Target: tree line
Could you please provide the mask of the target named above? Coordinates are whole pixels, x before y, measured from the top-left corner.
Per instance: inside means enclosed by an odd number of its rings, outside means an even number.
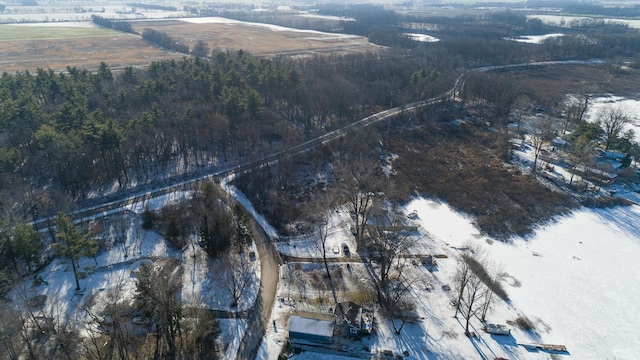
[[[125,21],[114,21],[110,19],[100,16],[93,14],[91,17],[93,23],[103,27],[112,29],[123,32],[131,33],[135,33],[130,23]]]
[[[156,45],[169,50],[185,54],[189,54],[189,47],[186,45],[179,42],[168,34],[164,32],[148,28],[143,29],[142,37],[143,39]]]

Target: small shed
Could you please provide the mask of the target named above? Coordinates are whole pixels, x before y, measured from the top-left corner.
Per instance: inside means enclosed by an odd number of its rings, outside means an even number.
[[[425,255],[427,256],[423,256],[421,259],[422,264],[426,266],[435,266],[437,265],[437,261],[436,261],[434,256],[430,255]]]
[[[288,329],[290,340],[303,340],[324,343],[331,343],[335,326],[335,318],[322,314],[309,313],[301,316],[292,316],[289,318]]]
[[[500,335],[508,335],[510,334],[510,330],[506,325],[502,324],[487,324],[484,328],[485,331],[491,334]]]

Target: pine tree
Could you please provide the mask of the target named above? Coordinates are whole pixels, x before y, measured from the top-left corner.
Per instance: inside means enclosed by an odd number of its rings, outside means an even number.
[[[142,215],[142,228],[146,230],[149,230],[153,228],[156,218],[156,216],[154,212],[150,210],[149,206],[147,204]]]
[[[42,240],[36,229],[23,223],[18,223],[13,232],[16,251],[17,255],[23,259],[26,262],[30,272],[32,271],[31,264],[32,259],[39,253],[42,248]]]
[[[77,262],[82,256],[95,255],[97,247],[95,240],[89,238],[89,234],[82,234],[80,231],[70,218],[62,213],[59,213],[56,222],[58,242],[53,245],[58,255],[68,257],[71,261],[76,284],[76,290],[80,290],[80,287],[77,270]]]

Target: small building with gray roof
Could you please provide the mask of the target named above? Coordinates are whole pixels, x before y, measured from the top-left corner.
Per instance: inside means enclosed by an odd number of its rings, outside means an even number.
[[[333,337],[335,326],[335,318],[326,314],[312,313],[306,313],[302,314],[298,313],[297,315],[292,315],[289,319],[288,325],[289,339],[293,341],[296,340],[303,340],[324,343],[331,343]]]

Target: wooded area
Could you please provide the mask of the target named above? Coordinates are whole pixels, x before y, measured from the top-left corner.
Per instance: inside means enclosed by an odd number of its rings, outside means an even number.
[[[77,228],[66,214],[80,205],[100,204],[123,193],[140,191],[263,158],[382,110],[447,94],[462,72],[488,65],[602,58],[600,81],[609,85],[622,75],[638,77],[639,32],[619,24],[585,23],[568,35],[532,45],[508,41],[503,38],[555,30],[541,23],[508,12],[477,17],[439,18],[395,16],[373,7],[322,10],[328,14],[354,17],[357,21],[341,23],[343,30],[392,47],[376,53],[322,56],[300,59],[255,57],[244,51],[209,50],[202,42],[192,50],[167,34],[150,29],[141,35],[149,42],[197,57],[151,62],[147,68],[128,67],[114,72],[103,62],[95,73],[69,66],[64,73],[42,68],[33,73],[2,74],[0,84],[0,293],[6,292],[17,278],[31,273],[42,257],[43,233],[57,253],[71,261],[77,290],[80,286],[76,264],[78,257],[95,256],[101,246],[92,240],[87,223]],[[378,301],[398,317],[410,309],[402,300],[408,288],[400,281],[402,270],[391,266],[412,243],[402,232],[402,222],[391,209],[417,193],[442,199],[455,208],[475,216],[479,230],[501,240],[530,233],[533,225],[580,204],[568,195],[554,192],[535,179],[538,157],[553,136],[549,115],[529,124],[536,158],[530,175],[507,165],[512,155],[508,126],[516,122],[519,130],[523,116],[543,107],[566,112],[565,128],[575,128],[575,136],[571,138],[573,170],[586,163],[586,153],[593,152],[595,139],[606,136],[605,150],[625,150],[629,161],[638,147],[622,131],[626,115],[615,111],[603,112],[597,125],[588,126],[582,119],[592,91],[577,88],[575,102],[561,109],[566,92],[553,90],[553,73],[536,73],[542,79],[534,85],[510,68],[501,71],[469,73],[455,99],[442,97],[426,106],[384,121],[297,156],[281,156],[276,163],[253,163],[253,168],[233,181],[281,234],[299,234],[318,226],[317,215],[336,205],[346,205],[354,220],[353,235],[381,265],[376,275]],[[220,201],[213,185],[206,185],[191,202],[169,207],[156,214],[147,208],[141,215],[143,229],[157,229],[173,248],[183,249],[193,233],[208,256],[215,257],[251,242],[243,210]],[[144,313],[145,321],[156,328],[155,349],[171,358],[197,348],[208,354],[202,343],[218,336],[219,329],[210,316],[199,317],[208,330],[202,333],[194,326],[183,349],[175,343],[181,330],[181,307],[176,300],[177,282],[169,273],[157,272],[144,264],[137,273],[136,308]],[[246,265],[229,258],[224,261],[225,276],[220,277],[236,306],[249,281]],[[491,283],[470,258],[462,263],[476,274],[476,290],[461,286],[458,298],[473,304]],[[441,42],[425,45],[402,38],[410,27],[437,27]],[[112,356],[150,355],[152,347],[126,355],[131,345],[113,341]],[[70,359],[74,354],[62,329],[56,344]],[[378,228],[367,226],[373,211],[383,212]],[[96,19],[104,25],[125,30],[131,28]],[[169,285],[156,294],[153,284],[162,282]],[[114,318],[122,315],[116,306],[111,311]],[[465,312],[469,318],[477,309],[470,307]],[[324,252],[326,275],[331,277]]]

